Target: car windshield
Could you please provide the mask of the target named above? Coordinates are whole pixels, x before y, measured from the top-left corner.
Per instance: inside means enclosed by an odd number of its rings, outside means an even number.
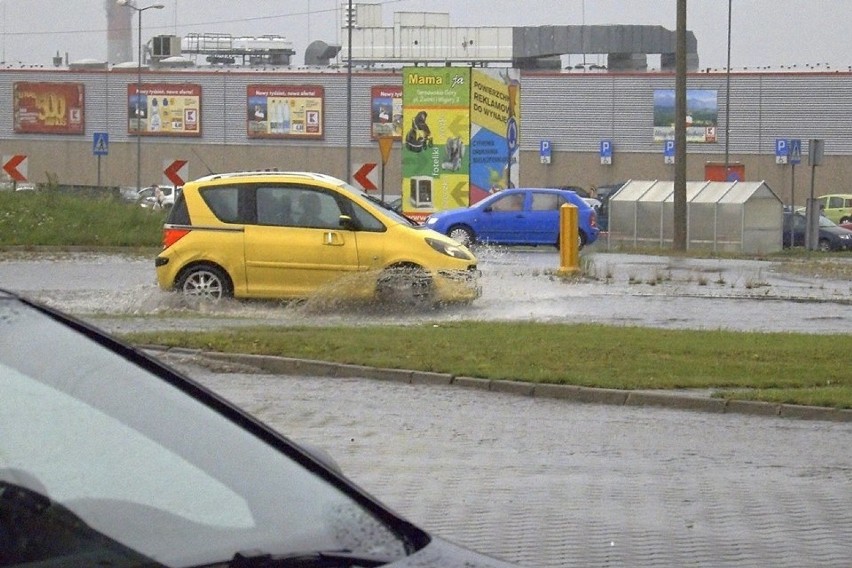
[[[382,209],[383,213],[387,216],[401,223],[411,225],[419,228],[420,224],[406,216],[393,209],[391,205],[344,181],[330,176],[324,176],[325,179],[335,184],[335,186],[353,196],[357,196],[367,200]]]
[[[337,479],[300,451],[276,438],[275,444],[260,437],[274,435],[254,425],[257,435],[239,424],[251,421],[195,384],[163,371],[144,357],[141,366],[132,361],[137,355],[119,345],[119,354],[91,338],[91,329],[68,327],[56,318],[0,291],[0,532],[0,565],[55,559],[65,566],[108,564],[112,566],[142,565],[140,558],[154,560],[143,565],[194,566],[231,559],[237,551],[258,551],[269,554],[332,550],[396,559],[412,551],[408,538],[379,519],[389,515],[363,495],[345,489],[346,482]]]
[[[392,204],[385,202],[379,199],[361,191],[360,195],[378,207],[380,207],[386,215],[404,224],[408,224],[416,227],[421,225],[419,223],[397,211],[393,208]]]

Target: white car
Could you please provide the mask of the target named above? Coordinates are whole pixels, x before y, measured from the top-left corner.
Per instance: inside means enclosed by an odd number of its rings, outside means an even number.
[[[601,201],[595,198],[589,197],[584,197],[583,199],[588,205],[594,209],[597,214],[600,210],[602,203]]]
[[[150,186],[140,190],[136,195],[136,203],[145,208],[153,208],[155,205],[154,186]],[[181,191],[182,187],[176,187],[168,185],[159,185],[163,195],[162,207],[165,209],[170,208],[174,205],[177,194]]]

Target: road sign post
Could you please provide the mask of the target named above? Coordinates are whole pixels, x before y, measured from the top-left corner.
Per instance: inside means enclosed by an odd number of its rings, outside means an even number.
[[[810,196],[807,202],[806,213],[806,250],[816,250],[818,242],[819,220],[819,211],[815,197],[815,178],[816,166],[822,163],[824,152],[824,140],[820,139],[810,139],[808,150],[809,161],[811,168]]]
[[[789,142],[789,162],[791,166],[791,212],[795,210],[795,168],[801,161],[801,139],[791,139]],[[793,239],[794,237],[792,224],[791,226],[791,237],[790,235],[791,248],[793,245]]]
[[[101,188],[101,157],[107,155],[108,155],[109,140],[108,133],[102,132],[97,132],[93,134],[93,153],[97,158],[97,186]]]
[[[378,140],[382,159],[381,176],[381,200],[385,202],[385,168],[390,156],[393,143],[393,136],[381,136]]]

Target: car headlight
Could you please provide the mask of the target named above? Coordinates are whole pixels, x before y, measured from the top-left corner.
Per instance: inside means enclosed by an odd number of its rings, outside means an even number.
[[[462,245],[449,243],[439,240],[431,238],[425,238],[426,242],[435,250],[450,257],[468,260],[473,260],[472,254],[464,247]]]
[[[438,219],[430,216],[426,220],[426,225],[432,225],[436,223]]]

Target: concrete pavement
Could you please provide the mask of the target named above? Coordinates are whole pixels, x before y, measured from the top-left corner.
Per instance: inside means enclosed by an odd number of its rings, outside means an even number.
[[[726,414],[660,407],[658,397],[634,399],[635,407],[607,392],[573,391],[571,396],[586,398],[588,404],[550,397],[515,382],[495,383],[440,375],[369,369],[273,358],[211,357],[194,352],[173,350],[156,354],[291,438],[327,449],[350,478],[416,524],[461,544],[528,567],[647,566],[765,567],[848,566],[852,553],[852,428],[848,422],[791,419],[731,412]],[[690,398],[707,399],[702,392]]]

